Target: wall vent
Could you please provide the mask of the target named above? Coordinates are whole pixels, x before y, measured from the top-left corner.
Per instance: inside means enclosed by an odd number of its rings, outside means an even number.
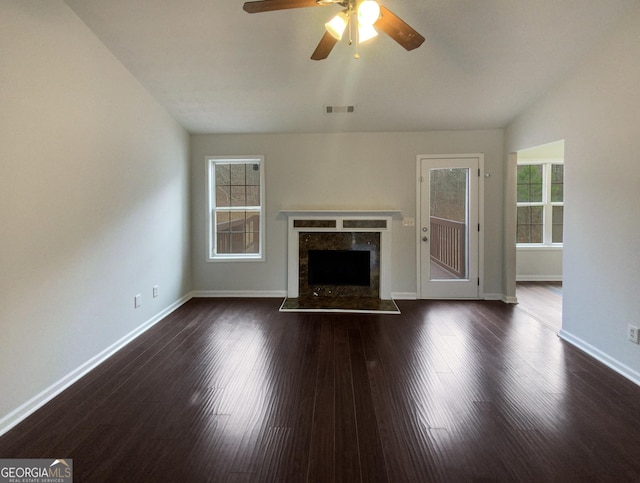
[[[355,105],[346,105],[342,106],[330,105],[326,105],[325,104],[324,109],[325,114],[336,114],[351,113],[355,112]]]

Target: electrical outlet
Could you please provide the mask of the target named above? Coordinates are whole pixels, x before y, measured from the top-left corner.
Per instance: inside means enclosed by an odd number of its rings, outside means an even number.
[[[142,296],[141,294],[137,294],[134,298],[134,307],[137,308],[141,306],[141,300]]]
[[[416,226],[415,225],[415,220],[414,218],[406,217],[402,219],[402,225],[408,227]]]
[[[629,324],[628,327],[628,340],[633,343],[638,344],[640,343],[640,336],[639,332],[638,327]]]
[[[153,296],[154,298],[158,297],[159,291],[159,287],[160,286],[157,285],[153,286]]]

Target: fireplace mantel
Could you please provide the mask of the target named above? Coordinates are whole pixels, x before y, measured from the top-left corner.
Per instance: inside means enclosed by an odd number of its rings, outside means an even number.
[[[380,298],[384,300],[391,300],[391,294],[390,280],[391,274],[391,238],[392,218],[401,216],[402,211],[386,209],[354,210],[289,209],[280,212],[288,217],[288,292],[288,297],[297,298],[299,294],[299,239],[300,233],[307,232],[321,233],[350,232],[375,232],[380,234],[380,285],[379,290]]]
[[[334,209],[284,209],[279,211],[287,217],[298,216],[319,216],[323,217],[330,216],[343,217],[347,216],[368,217],[397,217],[401,216],[402,212],[401,210],[389,209],[370,209],[352,210],[342,209],[338,210]]]

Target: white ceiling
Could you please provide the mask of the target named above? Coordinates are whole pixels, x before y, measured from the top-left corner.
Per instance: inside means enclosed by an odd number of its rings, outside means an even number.
[[[637,0],[384,0],[380,2],[427,38],[421,48],[408,52],[384,34],[360,47],[360,59],[354,59],[355,48],[342,40],[325,61],[311,61],[310,56],[325,31],[323,24],[340,10],[339,6],[313,7],[252,14],[242,11],[243,0],[65,0],[70,7],[161,104],[191,133],[386,131],[410,131],[501,128],[591,52]],[[324,105],[356,104],[356,113],[325,115],[322,109]]]

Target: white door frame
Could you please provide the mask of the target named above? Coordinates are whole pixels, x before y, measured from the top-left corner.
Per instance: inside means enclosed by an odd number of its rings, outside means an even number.
[[[478,185],[478,221],[480,226],[480,230],[478,236],[478,299],[484,299],[484,233],[485,229],[484,214],[484,180],[485,176],[484,165],[484,153],[469,153],[467,154],[449,154],[427,155],[418,155],[416,163],[416,220],[415,227],[416,257],[416,284],[417,290],[416,295],[417,299],[422,299],[422,265],[421,254],[422,244],[421,239],[422,235],[419,221],[422,217],[421,188],[421,180],[422,172],[421,168],[422,160],[427,159],[453,159],[457,158],[461,159],[476,158],[478,161],[479,172]]]

